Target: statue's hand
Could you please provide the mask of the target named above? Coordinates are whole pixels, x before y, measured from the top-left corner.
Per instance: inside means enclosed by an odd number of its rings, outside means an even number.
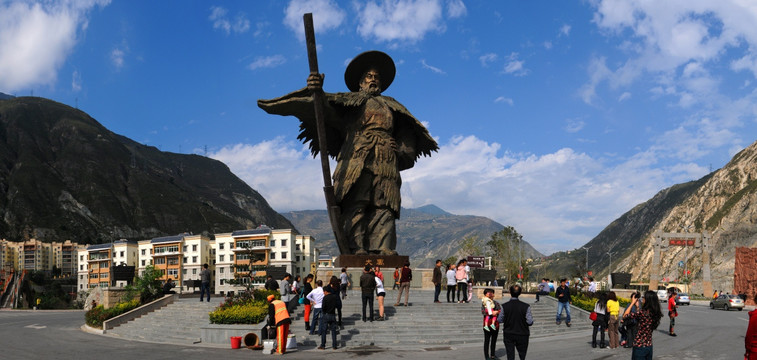
[[[326,75],[322,74],[312,73],[308,76],[307,81],[307,88],[311,90],[322,89],[323,81]]]

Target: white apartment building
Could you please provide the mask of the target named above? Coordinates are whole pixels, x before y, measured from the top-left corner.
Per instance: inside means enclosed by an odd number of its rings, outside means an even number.
[[[215,242],[203,235],[182,234],[174,236],[161,237],[140,241],[138,245],[139,257],[138,268],[141,275],[147,265],[152,265],[157,269],[162,271],[163,275],[160,279],[164,281],[170,278],[176,282],[176,292],[190,292],[195,289],[193,280],[200,280],[200,273],[203,264],[208,264],[212,274],[215,270],[213,257],[216,251],[213,246]]]

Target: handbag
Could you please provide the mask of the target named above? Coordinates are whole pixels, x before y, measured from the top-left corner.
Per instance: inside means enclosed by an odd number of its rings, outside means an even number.
[[[595,321],[597,318],[597,313],[594,311],[592,311],[589,316],[589,318],[591,321]]]

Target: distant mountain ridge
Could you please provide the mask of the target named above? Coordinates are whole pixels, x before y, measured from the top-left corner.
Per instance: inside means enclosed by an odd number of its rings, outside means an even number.
[[[400,254],[410,256],[414,267],[431,267],[436,259],[444,259],[450,256],[459,256],[458,251],[462,240],[469,236],[477,236],[483,249],[484,243],[489,240],[492,234],[502,230],[504,226],[486,217],[463,215],[453,215],[434,205],[428,205],[412,209],[402,208],[401,217],[397,222],[397,235],[398,239],[397,250]],[[282,215],[292,222],[303,234],[309,234],[314,236],[316,240],[316,247],[320,249],[322,254],[328,254],[335,257],[339,254],[329,222],[327,212],[323,210],[305,210],[283,213]],[[535,258],[544,256],[524,240],[523,253],[526,258]]]
[[[81,243],[98,243],[120,238],[143,239],[186,232],[211,234],[251,228],[264,224],[277,228],[295,228],[291,223],[272,209],[263,197],[232,173],[224,163],[201,156],[162,152],[154,147],[143,145],[108,130],[84,112],[47,99],[36,97],[12,97],[0,102],[0,227],[0,237],[10,240],[37,239],[45,241],[59,241],[67,239]]]

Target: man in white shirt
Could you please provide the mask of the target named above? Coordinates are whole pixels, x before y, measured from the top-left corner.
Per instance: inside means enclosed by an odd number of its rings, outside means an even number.
[[[323,290],[323,284],[322,280],[316,280],[316,288],[311,291],[306,297],[311,303],[311,306],[313,311],[311,315],[312,319],[310,330],[310,335],[314,335],[314,331],[317,323],[319,326],[319,334],[321,330],[320,324],[322,319],[322,303],[324,295]]]
[[[597,284],[594,280],[592,276],[587,279],[591,282],[590,283],[588,290],[589,293],[595,293],[597,290]]]

